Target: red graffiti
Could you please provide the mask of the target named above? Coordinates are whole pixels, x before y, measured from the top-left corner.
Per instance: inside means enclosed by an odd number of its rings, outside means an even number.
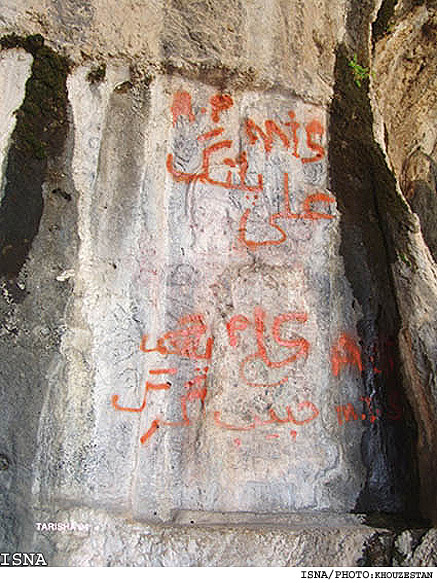
[[[233,182],[232,173],[228,172],[225,180],[212,177],[210,169],[212,155],[220,150],[232,148],[233,140],[227,139],[205,147],[202,153],[201,170],[195,173],[178,170],[174,165],[174,157],[172,153],[168,154],[166,163],[168,171],[177,182],[188,182],[197,181],[229,189],[236,189],[251,192],[259,192],[263,190],[263,176],[258,173],[257,184],[250,185],[246,184],[247,164],[247,152],[242,150],[237,155],[234,162],[228,157],[225,162],[232,167],[240,166],[240,182]],[[272,119],[265,120],[264,129],[251,118],[247,118],[244,123],[244,127],[249,146],[254,146],[259,140],[263,145],[264,150],[268,155],[272,150],[275,138],[280,141],[286,150],[290,149],[290,139],[286,132]],[[301,158],[302,163],[316,162],[325,156],[325,148],[320,144],[324,134],[324,130],[321,122],[315,119],[304,125],[306,137],[306,147],[316,155]],[[195,116],[193,112],[191,95],[186,91],[177,91],[174,96],[171,108],[174,127],[180,116],[187,117],[190,123],[195,121]],[[229,110],[233,105],[233,97],[228,94],[215,94],[209,100],[211,107],[211,119],[213,123],[219,123],[223,112]],[[301,157],[299,153],[299,130],[302,125],[295,120],[295,111],[289,110],[288,115],[291,121],[279,122],[291,131],[291,138],[293,145],[292,155],[297,158]],[[202,143],[222,135],[225,130],[222,126],[207,131],[196,138]],[[201,113],[205,113],[206,109],[201,107]]]
[[[241,360],[239,365],[240,377],[248,387],[274,387],[289,381],[288,367],[299,360],[307,360],[311,344],[302,336],[294,332],[285,332],[286,325],[303,326],[308,322],[308,314],[304,312],[283,312],[270,319],[271,325],[267,325],[269,318],[262,306],[254,306],[252,318],[242,314],[233,315],[226,323],[229,345],[234,349],[239,349],[245,339],[255,342],[256,349]],[[173,355],[195,361],[212,359],[213,337],[208,335],[208,327],[202,314],[191,314],[180,318],[178,328],[168,331],[158,339],[154,348],[147,348],[147,335],[143,336],[139,349],[145,353],[155,352],[165,357]],[[164,419],[159,416],[153,418],[139,440],[143,444],[147,442],[163,427],[190,427],[193,404],[198,403],[198,410],[205,418],[208,393],[207,383],[209,364],[202,368],[196,368],[196,374],[183,385],[183,391],[179,397],[180,417],[175,420]],[[224,430],[241,431],[251,431],[260,427],[289,424],[300,427],[313,421],[320,415],[316,405],[310,401],[304,401],[296,406],[295,412],[288,405],[285,409],[285,415],[281,416],[271,405],[264,419],[254,415],[250,423],[231,423],[223,419],[221,411],[214,411],[212,416],[216,426]],[[332,374],[337,377],[346,365],[354,367],[361,372],[363,368],[358,343],[349,335],[343,332],[333,345],[331,354]],[[360,415],[351,402],[335,406],[338,424],[342,425],[354,421],[367,421],[374,424],[381,416],[381,411],[374,407],[371,397],[365,396],[359,398],[363,404],[363,411]],[[140,414],[147,409],[151,395],[171,391],[172,385],[171,381],[156,382],[146,379],[142,400],[138,405],[120,404],[120,396],[116,394],[111,395],[111,404],[115,411]],[[402,405],[399,395],[395,390],[387,393],[386,418],[392,422],[402,418]],[[263,368],[284,371],[278,382],[262,382],[256,377]],[[178,368],[161,366],[148,370],[151,377],[178,375]],[[280,437],[280,433],[270,432],[263,437],[272,441]],[[275,344],[281,351],[288,350],[275,359],[272,354]],[[248,372],[249,365],[259,362],[261,369],[253,368]],[[297,435],[295,429],[290,429],[289,434],[294,440]],[[254,335],[253,339],[246,337],[250,333]],[[242,441],[234,441],[238,447]]]
[[[246,246],[251,249],[255,249],[259,247],[280,245],[286,241],[287,235],[285,231],[277,222],[279,219],[294,220],[309,220],[316,221],[324,219],[332,220],[335,216],[330,212],[322,212],[314,210],[312,205],[318,203],[329,205],[336,202],[334,197],[325,193],[316,193],[307,196],[303,203],[302,213],[295,213],[291,212],[290,204],[289,181],[288,173],[284,173],[283,200],[283,210],[279,213],[275,213],[269,217],[269,225],[279,233],[281,237],[259,241],[255,241],[248,238],[247,233],[247,225],[252,211],[248,208],[243,214],[240,220],[239,231],[239,240]]]
[[[252,119],[248,118],[245,122],[245,131],[250,145],[254,145],[261,138],[266,153],[269,154],[272,150],[275,136],[279,139],[286,150],[290,149],[290,139],[274,120],[265,120],[265,131],[257,124]],[[305,164],[318,161],[325,157],[325,150],[321,143],[324,133],[323,125],[318,120],[314,119],[304,126],[306,137],[306,144],[309,150],[316,153],[310,157],[302,157],[301,161]],[[283,122],[283,125],[291,129],[293,145],[293,150],[292,155],[297,158],[301,157],[299,153],[299,138],[298,131],[301,126],[295,119],[295,112],[291,110],[288,113],[291,121]]]
[[[323,203],[330,204],[335,202],[335,199],[331,196],[327,194],[323,193],[317,193],[307,196],[303,203],[303,213],[300,218],[312,220],[329,219],[333,219],[334,215],[330,213],[325,213],[318,211],[314,211],[312,207],[313,203]]]
[[[171,383],[168,382],[156,384],[148,381],[146,383],[144,395],[142,403],[139,407],[123,407],[118,404],[119,400],[119,395],[115,394],[111,397],[111,402],[114,408],[121,411],[140,413],[146,408],[147,402],[147,396],[150,391],[163,390],[169,390],[171,387]],[[155,370],[149,372],[152,374],[174,374],[176,373],[175,369],[160,369],[159,371]]]
[[[181,401],[181,406],[184,419],[188,419],[187,408],[187,403],[200,399],[202,410],[204,410],[206,395],[207,397],[207,377],[208,367],[205,367],[203,374],[199,374],[185,384],[184,387],[186,390],[186,394],[182,396]]]
[[[366,404],[369,413],[367,417],[365,413],[362,414],[362,420],[368,419],[371,423],[375,422],[377,418],[375,414],[374,413],[372,405],[372,398],[367,396],[363,396],[359,398],[362,402]]]
[[[157,418],[153,420],[149,429],[141,436],[140,441],[143,444],[147,442],[160,427],[189,427],[191,422],[188,413],[188,403],[196,401],[200,401],[201,405],[201,409],[205,415],[205,401],[207,394],[207,374],[201,374],[196,376],[191,380],[184,384],[186,391],[180,398],[181,415],[182,419],[178,421],[168,421]],[[207,366],[205,370],[207,372]]]
[[[190,122],[192,122],[196,119],[192,110],[191,99],[191,95],[186,91],[179,91],[174,94],[173,101],[171,108],[172,113],[173,117],[173,126],[176,126],[177,121],[180,116],[187,116]]]
[[[388,398],[388,406],[384,413],[384,415],[380,409],[374,407],[373,401],[372,397],[366,396],[361,396],[360,399],[364,405],[364,410],[360,415],[350,402],[345,405],[339,405],[335,407],[337,415],[337,420],[340,425],[354,421],[367,421],[373,424],[379,419],[386,419],[390,421],[397,421],[402,420],[403,412],[399,393],[389,393]]]
[[[309,401],[305,401],[297,405],[297,411],[300,412],[308,408],[311,412],[309,416],[302,419],[293,414],[291,407],[287,406],[286,409],[286,417],[279,417],[272,407],[268,410],[269,418],[267,419],[261,419],[256,415],[254,415],[253,420],[250,424],[242,425],[236,425],[222,421],[220,411],[214,411],[214,421],[217,426],[223,429],[234,431],[250,431],[255,430],[259,427],[270,426],[268,425],[277,424],[279,425],[289,423],[301,426],[309,423],[318,417],[319,411],[315,405]],[[275,436],[280,437],[276,433]]]
[[[262,174],[258,174],[258,182],[255,186],[246,184],[246,179],[248,167],[246,152],[241,152],[234,160],[228,157],[221,162],[232,167],[239,167],[239,173],[240,182],[233,182],[232,171],[229,170],[225,180],[219,180],[210,176],[211,155],[223,149],[228,149],[232,147],[232,140],[224,140],[206,147],[202,152],[202,157],[201,170],[196,173],[188,173],[175,169],[174,164],[173,154],[168,154],[167,159],[167,170],[173,177],[176,182],[180,182],[191,183],[196,181],[222,187],[233,190],[240,190],[250,192],[259,192],[263,190],[263,178]],[[215,136],[214,132],[209,132],[199,137],[200,141],[204,141]]]
[[[212,130],[198,136],[197,139],[200,142],[205,142],[211,139],[219,136],[223,134],[224,130],[224,128],[216,128]]]
[[[150,439],[160,426],[159,420],[155,419],[152,423],[149,429],[141,436],[140,441],[143,445],[148,439]]]
[[[268,355],[266,346],[265,313],[261,307],[258,306],[254,308],[254,317],[252,322],[246,317],[242,315],[237,315],[231,318],[227,325],[230,346],[236,347],[239,345],[240,337],[239,333],[244,331],[250,326],[254,328],[257,348],[256,352],[245,357],[240,366],[240,372],[242,380],[249,386],[257,387],[264,386],[275,386],[288,381],[288,376],[284,376],[280,381],[272,383],[266,383],[254,382],[248,379],[246,371],[247,365],[255,361],[260,361],[266,366],[271,369],[280,369],[286,367],[297,360],[302,358],[306,359],[309,351],[309,342],[301,336],[296,335],[292,338],[284,338],[281,334],[281,327],[287,322],[294,322],[302,324],[306,322],[308,317],[306,313],[287,313],[278,315],[274,320],[272,327],[272,337],[278,345],[292,350],[292,353],[287,355],[287,357],[277,361],[271,359]]]
[[[325,151],[319,142],[315,142],[313,138],[317,136],[322,139],[324,132],[322,124],[317,120],[313,120],[308,124],[305,127],[307,138],[307,145],[309,149],[316,152],[316,155],[312,157],[306,157],[302,158],[302,163],[307,164],[305,163],[315,162],[322,159],[325,155]]]
[[[180,398],[181,415],[182,419],[178,421],[169,421],[158,418],[154,419],[149,428],[140,438],[140,442],[144,444],[160,427],[182,427],[190,425],[190,419],[188,415],[188,403],[196,401],[200,401],[202,410],[204,411],[205,401],[207,394],[207,375],[208,367],[205,367],[204,372],[195,376],[192,380],[188,381],[184,386],[185,392]],[[119,395],[116,394],[112,396],[111,403],[115,410],[133,413],[140,413],[146,409],[149,393],[152,391],[171,390],[171,382],[159,383],[153,383],[146,381],[145,390],[142,404],[138,407],[128,407],[119,405]],[[157,369],[148,371],[151,374],[176,374],[177,369],[170,368],[166,369]]]
[[[300,127],[299,123],[294,120],[296,116],[294,111],[290,110],[288,114],[290,118],[290,122],[285,122],[284,125],[290,127],[292,133],[293,147],[294,145],[293,152],[293,157],[299,158],[298,149],[299,141],[297,132]]]
[[[230,345],[234,348],[238,347],[241,334],[249,327],[254,329],[257,351],[245,358],[241,364],[241,375],[245,377],[245,366],[251,361],[260,360],[269,368],[280,369],[300,358],[306,358],[310,344],[303,338],[297,335],[290,337],[284,333],[284,326],[289,322],[303,324],[307,321],[307,314],[294,312],[278,314],[274,319],[271,330],[271,336],[278,346],[286,348],[291,352],[282,359],[274,360],[267,354],[266,339],[265,312],[258,305],[254,310],[253,321],[242,315],[236,315],[227,322],[227,327]],[[139,350],[145,353],[155,352],[164,357],[174,355],[194,360],[208,360],[212,357],[213,341],[212,337],[208,337],[208,329],[201,314],[190,314],[179,319],[179,328],[167,332],[158,339],[155,348],[147,348],[147,335],[143,335]],[[159,417],[154,418],[139,440],[143,445],[162,427],[189,427],[191,423],[188,408],[190,403],[199,402],[201,411],[206,415],[207,375],[209,367],[205,366],[202,371],[197,368],[198,374],[184,384],[184,391],[180,399],[180,420],[164,420]],[[319,413],[315,405],[305,401],[297,406],[298,413],[308,408],[312,414],[304,418],[297,416],[287,407],[285,417],[280,417],[272,407],[269,411],[269,419],[261,422],[258,418],[254,418],[255,425],[292,423],[296,425],[302,425],[314,419]],[[115,410],[132,413],[142,413],[147,407],[151,394],[157,391],[170,391],[172,383],[168,381],[158,383],[146,380],[142,402],[137,406],[121,405],[118,393],[111,396],[111,404]],[[149,370],[151,376],[177,375],[177,367],[160,367]],[[265,386],[264,384],[248,381],[250,386]],[[295,432],[291,431],[290,435],[295,438]],[[284,383],[289,377],[283,377]],[[219,419],[216,412],[215,419]],[[227,424],[222,424],[224,429]]]
[[[191,314],[180,318],[179,323],[180,327],[175,330],[171,330],[158,339],[155,348],[147,348],[147,335],[143,336],[140,345],[140,350],[145,353],[157,352],[163,356],[175,355],[193,360],[210,360],[213,347],[213,337],[207,337],[208,329],[204,322],[204,317],[200,314]],[[205,402],[207,395],[207,381],[208,365],[202,369],[196,368],[198,374],[184,384],[184,392],[180,398],[181,419],[177,421],[171,421],[159,418],[153,419],[150,426],[140,438],[140,442],[144,444],[157,432],[160,427],[186,427],[191,425],[188,410],[188,404],[199,400],[202,412],[205,412]],[[115,410],[136,413],[140,413],[145,410],[149,395],[151,391],[170,390],[171,382],[153,383],[147,380],[143,400],[139,407],[121,406],[119,402],[119,395],[113,395],[110,401]],[[172,367],[149,369],[149,375],[177,375],[177,369]]]
[[[233,160],[229,156],[219,162],[234,168],[238,168],[239,182],[234,182],[232,170],[228,171],[224,180],[211,176],[212,157],[217,153],[231,148],[234,140],[226,139],[208,145],[205,143],[214,138],[218,138],[225,131],[223,127],[216,127],[196,137],[198,141],[206,144],[201,154],[201,169],[197,172],[184,172],[174,167],[174,156],[170,152],[167,156],[166,166],[168,171],[176,182],[192,183],[196,181],[222,187],[228,189],[240,190],[250,192],[260,192],[263,188],[263,176],[258,173],[257,184],[251,185],[246,183],[248,168],[247,152],[241,150]],[[194,121],[191,105],[191,95],[186,92],[179,92],[175,95],[172,106],[173,122],[174,126],[179,115],[187,115],[190,121]],[[216,94],[209,99],[212,109],[211,118],[214,123],[219,123],[221,113],[231,108],[233,104],[232,96],[225,94]]]
[[[373,424],[379,419],[381,418],[381,410],[374,408],[372,396],[361,396],[360,399],[365,406],[362,413],[358,414],[352,403],[348,403],[345,405],[340,405],[335,407],[337,414],[337,420],[340,425],[354,421],[368,421]],[[391,418],[388,415],[387,418]]]
[[[211,120],[217,124],[220,120],[220,113],[229,109],[233,106],[233,100],[231,96],[227,94],[218,94],[211,97],[209,101],[212,107]]]
[[[237,315],[232,317],[226,325],[228,333],[230,345],[233,347],[239,346],[239,335],[236,334],[237,331],[242,331],[246,329],[250,324],[249,319],[241,315]]]
[[[195,360],[210,360],[213,346],[213,339],[210,337],[205,340],[205,345],[204,352],[201,352],[200,346],[202,341],[202,337],[207,334],[207,327],[204,322],[203,315],[196,314],[183,317],[179,321],[181,328],[166,333],[157,340],[156,348],[147,348],[148,335],[143,335],[140,346],[140,350],[146,353],[153,352],[157,352],[165,356],[171,354]]]
[[[273,144],[273,136],[276,135],[282,142],[285,148],[288,149],[290,145],[289,139],[273,120],[266,120],[265,125],[266,130],[265,132],[250,118],[245,121],[245,128],[246,134],[251,145],[255,144],[259,135],[263,141],[265,150],[268,154],[272,150]]]
[[[178,166],[173,153],[168,153],[166,161],[167,170],[176,182],[190,183],[197,182],[231,190],[238,190],[255,195],[252,203],[254,207],[259,193],[264,191],[264,175],[259,173],[249,180],[249,159],[248,152],[240,147],[236,154],[225,155],[234,145],[234,139],[223,139],[225,127],[213,127],[197,136],[197,142],[204,144],[198,165],[199,171],[189,173]],[[325,157],[325,150],[322,144],[324,129],[320,121],[313,119],[306,124],[298,123],[294,110],[288,110],[288,121],[268,119],[259,123],[249,117],[244,120],[244,131],[249,149],[259,143],[267,155],[271,152],[275,144],[279,143],[286,150],[292,149],[292,156],[301,160],[303,164],[319,161]],[[334,218],[330,206],[335,203],[334,197],[324,192],[318,192],[307,195],[298,212],[291,212],[288,188],[288,173],[284,177],[284,208],[278,213],[272,214],[268,219],[268,224],[272,229],[272,236],[262,240],[255,240],[247,236],[248,225],[251,217],[251,209],[245,210],[240,220],[238,238],[248,249],[256,249],[260,247],[282,245],[287,239],[287,234],[281,220],[329,220]],[[174,126],[180,116],[187,117],[191,124],[195,119],[191,102],[191,95],[185,91],[179,91],[174,96],[171,108]],[[222,114],[234,105],[232,96],[228,94],[216,94],[209,98],[212,123],[219,124],[222,120]],[[301,148],[302,134],[306,135],[306,144]],[[203,115],[208,110],[203,106],[200,111]]]
[[[337,377],[345,366],[350,365],[357,368],[361,373],[363,369],[360,350],[355,340],[345,333],[343,333],[332,348],[331,354],[332,372]]]
[[[338,423],[341,425],[345,422],[348,422],[352,420],[358,420],[358,415],[355,410],[351,403],[347,403],[347,405],[340,405],[336,407]]]

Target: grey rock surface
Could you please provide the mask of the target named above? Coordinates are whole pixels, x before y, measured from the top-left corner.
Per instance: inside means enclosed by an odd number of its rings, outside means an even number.
[[[36,531],[34,545],[48,553],[55,540],[52,565],[81,566],[206,567],[254,567],[321,566],[332,565],[345,566],[364,565],[366,549],[372,543],[375,557],[378,551],[380,559],[387,555],[393,536],[388,530],[374,529],[361,525],[358,520],[322,515],[303,517],[284,516],[277,521],[273,515],[255,516],[248,514],[239,516],[239,524],[229,524],[228,516],[210,517],[210,526],[195,524],[198,516],[192,514],[189,525],[156,526],[140,524],[100,511],[76,510],[55,515],[57,528],[74,528],[69,531]],[[376,559],[375,565],[384,564]]]
[[[405,564],[408,566],[433,567],[437,567],[437,536],[436,529],[432,529],[426,533],[420,541],[420,543],[415,550],[411,559]]]
[[[0,76],[7,90],[0,104],[0,151],[2,158],[0,391],[5,414],[0,426],[1,548],[43,550],[53,565],[190,566],[430,565],[434,559],[434,530],[394,529],[398,516],[417,522],[436,517],[435,309],[437,296],[435,259],[435,55],[435,10],[426,2],[411,7],[402,1],[387,15],[387,2],[271,1],[218,1],[118,2],[59,0],[0,0]],[[386,513],[383,528],[365,526],[356,514]],[[415,109],[412,116],[400,115],[406,107]]]

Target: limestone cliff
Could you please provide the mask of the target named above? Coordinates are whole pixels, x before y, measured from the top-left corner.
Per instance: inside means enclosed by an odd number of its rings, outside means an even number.
[[[0,388],[4,414],[0,424],[1,550],[41,550],[53,565],[237,566],[340,565],[436,565],[437,475],[433,462],[437,453],[436,302],[436,65],[437,9],[431,1],[385,0],[162,0],[156,1],[0,0],[1,155],[0,254],[1,297]]]

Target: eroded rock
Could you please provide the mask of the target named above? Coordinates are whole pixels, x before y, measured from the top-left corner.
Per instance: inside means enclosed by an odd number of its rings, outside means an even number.
[[[4,4],[2,64],[14,62],[13,93],[5,109],[4,166],[4,199],[1,206],[3,279],[2,388],[6,414],[0,441],[9,466],[0,475],[4,488],[3,544],[43,550],[55,565],[241,566],[431,564],[433,551],[432,529],[420,541],[406,523],[435,517],[435,308],[437,293],[434,258],[435,137],[433,84],[434,9],[426,3],[274,1],[267,15],[263,3],[205,2],[135,3],[22,2]],[[13,152],[40,87],[43,55],[53,75],[31,123],[33,140],[25,162]],[[11,256],[9,200],[19,200],[33,222]],[[380,527],[363,526],[353,513],[383,513]],[[25,113],[13,128],[12,102]]]

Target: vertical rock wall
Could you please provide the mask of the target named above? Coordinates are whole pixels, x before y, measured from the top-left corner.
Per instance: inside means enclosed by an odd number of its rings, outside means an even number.
[[[376,78],[374,98],[379,124],[379,131],[391,170],[398,179],[398,190],[403,194],[404,205],[398,214],[390,207],[385,210],[386,223],[397,255],[392,268],[402,323],[399,335],[405,383],[409,400],[414,410],[418,428],[418,456],[422,513],[436,521],[436,473],[434,465],[436,440],[435,332],[435,312],[436,282],[435,259],[435,203],[436,185],[435,176],[437,107],[436,102],[436,60],[434,54],[437,25],[436,9],[432,2],[398,2],[391,12],[383,35],[375,46],[375,74]]]
[[[69,464],[90,442],[82,443],[76,428],[83,426],[83,409],[94,411],[92,467],[78,488],[63,476],[52,491],[78,502],[88,482],[90,496],[105,505],[109,501],[131,508],[136,516],[169,520],[177,510],[285,512],[328,509],[351,510],[360,486],[360,422],[343,427],[343,416],[336,409],[351,401],[360,413],[360,359],[354,338],[355,326],[350,294],[338,254],[338,219],[335,197],[326,189],[326,122],[323,108],[271,93],[266,99],[254,92],[223,93],[208,85],[170,77],[134,87],[119,71],[108,69],[106,79],[98,87],[87,83],[88,70],[82,68],[68,80],[75,131],[73,175],[81,196],[79,205],[81,246],[76,277],[83,288],[75,309],[85,319],[92,342],[93,390],[81,393],[82,406],[67,408],[57,386],[49,402],[60,402],[60,422],[71,446],[66,452]],[[46,412],[41,482],[46,484],[46,473],[59,448],[58,432],[53,432],[53,408]],[[67,354],[80,345],[75,332],[63,346]],[[75,386],[75,370],[66,372]],[[344,440],[344,430],[355,437]]]
[[[206,535],[208,525],[230,520],[237,530],[250,521],[267,542],[270,522],[281,525],[295,550],[286,561],[294,563],[302,548],[312,544],[308,565],[331,560],[347,564],[391,560],[387,551],[372,554],[373,543],[391,546],[390,533],[349,525],[348,513],[382,513],[417,520],[435,514],[430,452],[435,448],[432,387],[417,372],[421,358],[430,361],[434,343],[419,321],[413,289],[428,289],[427,314],[436,298],[432,290],[432,223],[428,213],[416,219],[397,186],[400,178],[425,192],[414,173],[431,171],[431,130],[426,131],[427,158],[404,165],[397,149],[397,126],[389,117],[383,84],[392,78],[376,75],[371,105],[368,68],[359,79],[359,67],[384,67],[389,18],[403,31],[410,7],[386,15],[388,3],[301,2],[260,2],[166,2],[140,6],[131,1],[121,8],[96,1],[86,8],[77,2],[4,3],[1,69],[10,90],[2,108],[3,199],[0,208],[2,247],[2,396],[7,414],[1,438],[5,546],[41,547],[58,564],[136,564],[136,559],[112,540],[110,533],[117,528],[129,544],[144,545],[144,564],[152,564],[143,537],[159,537],[161,564],[178,564],[171,545]],[[406,279],[406,249],[415,239],[423,268]],[[86,525],[66,539],[65,528],[42,533],[40,525],[73,523]],[[426,7],[411,9],[429,37],[433,30]],[[340,536],[359,537],[349,550],[342,559],[336,546]],[[207,552],[187,553],[188,564],[208,564]],[[325,524],[326,547],[318,558],[317,525]],[[293,527],[304,523],[310,530],[294,539]],[[207,525],[189,534],[176,525]],[[219,531],[224,550],[234,534]],[[248,564],[250,552],[240,551],[237,564]],[[249,534],[248,549],[257,547]],[[410,350],[416,338],[422,348]]]

